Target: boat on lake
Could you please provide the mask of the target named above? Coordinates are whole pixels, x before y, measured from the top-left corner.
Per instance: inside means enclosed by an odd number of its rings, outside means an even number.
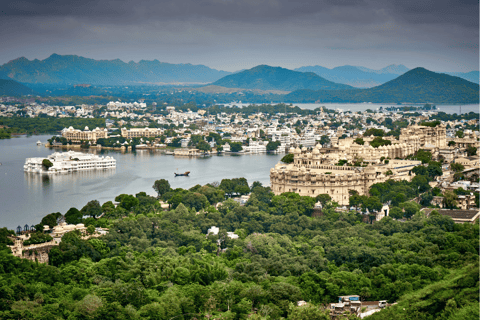
[[[174,175],[175,177],[180,176],[189,176],[189,173],[191,172],[188,171],[184,173],[174,173]]]

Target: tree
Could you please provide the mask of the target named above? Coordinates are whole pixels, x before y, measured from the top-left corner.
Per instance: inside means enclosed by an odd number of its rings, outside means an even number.
[[[243,150],[242,144],[239,142],[231,142],[230,144],[230,148],[231,152],[239,152]]]
[[[454,141],[449,141],[448,144],[449,148],[451,146],[455,146],[456,144],[456,142]]]
[[[370,136],[372,135],[376,137],[383,137],[385,134],[384,130],[380,129],[370,128],[365,131],[364,136]]]
[[[459,138],[463,138],[464,136],[464,131],[462,130],[458,130],[455,132],[455,136]]]
[[[139,204],[139,198],[138,200],[135,196],[126,194],[121,194],[115,198],[115,201],[120,202],[120,206],[124,208],[124,209],[128,211]]]
[[[397,207],[392,207],[389,212],[389,216],[396,219],[402,219],[404,215],[404,213],[401,208]]]
[[[276,142],[271,141],[267,143],[266,150],[269,151],[273,151],[277,150],[277,149],[280,145],[281,144],[280,141],[274,141]]]
[[[460,172],[464,170],[465,170],[465,168],[462,164],[458,163],[452,163],[451,165],[450,163],[450,168],[455,172]]]
[[[408,202],[403,205],[405,213],[405,217],[409,219],[410,218],[415,214],[419,212],[419,209],[418,204],[417,204],[413,202]]]
[[[326,194],[320,194],[316,196],[316,201],[321,203],[323,208],[324,206],[325,208],[326,203],[330,201],[332,199],[330,195]]]
[[[98,200],[91,200],[93,201],[89,201],[81,210],[82,215],[87,215],[92,217],[95,218],[101,215],[102,213],[102,208]]]
[[[457,201],[456,203],[457,196],[453,191],[449,190],[448,190],[444,192],[444,204],[446,208],[452,209],[456,207],[457,205]]]
[[[200,193],[196,192],[190,192],[183,196],[182,202],[185,206],[193,208],[197,211],[207,207],[209,204],[208,200],[206,196]]]
[[[47,225],[51,228],[55,227],[54,226],[58,225],[58,221],[61,216],[62,218],[62,214],[58,212],[54,213],[51,213],[41,219],[40,225]]]
[[[425,164],[429,163],[432,159],[432,155],[431,152],[423,150],[419,149],[415,155],[415,158],[421,161]]]
[[[95,232],[95,226],[91,225],[89,225],[86,230],[86,232],[90,235],[94,234]]]
[[[209,144],[203,140],[199,142],[198,142],[196,146],[196,148],[204,152],[206,152],[211,150],[211,148]]]
[[[434,162],[430,162],[430,163],[427,168],[428,176],[431,179],[429,180],[433,180],[438,176],[442,176],[443,172],[439,163]]]
[[[320,139],[320,144],[323,145],[330,143],[331,140],[330,140],[329,136],[325,135],[322,135]]]
[[[65,220],[67,224],[78,224],[82,222],[82,218],[83,216],[81,212],[77,209],[73,207],[72,206],[65,214]]]
[[[374,211],[378,211],[381,210],[382,206],[382,203],[381,203],[379,198],[375,196],[371,196],[373,197],[369,197],[364,201],[363,205],[364,209],[367,208],[370,212]]]
[[[353,141],[357,144],[360,145],[364,145],[365,142],[364,141],[362,138],[357,138]]]
[[[428,171],[426,167],[421,165],[419,166],[415,166],[414,168],[410,171],[416,175],[421,175],[428,176]]]
[[[115,209],[115,206],[112,201],[106,201],[102,206],[102,210],[105,214],[107,216],[111,215]]]
[[[281,162],[288,164],[293,162],[294,160],[294,154],[288,153],[290,154],[288,154],[283,157],[282,156]]]
[[[49,169],[49,168],[53,166],[53,164],[50,160],[46,159],[43,159],[42,162],[42,164],[46,171],[47,170]]]
[[[169,182],[165,179],[159,179],[161,180],[157,180],[154,182],[153,189],[157,192],[158,196],[159,197],[160,197],[167,192],[171,190],[171,188]]]
[[[370,144],[373,148],[377,148],[381,146],[391,145],[391,141],[386,139],[382,139],[381,137],[375,137],[370,143]]]
[[[468,156],[472,156],[477,154],[477,148],[472,146],[468,146],[466,149]]]

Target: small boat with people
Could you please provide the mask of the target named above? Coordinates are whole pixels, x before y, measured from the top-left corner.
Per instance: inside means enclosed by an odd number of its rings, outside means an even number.
[[[36,142],[37,146],[41,146],[42,144],[43,143],[39,140]]]
[[[174,173],[174,175],[175,177],[180,176],[186,176],[188,177],[190,172],[188,171],[184,173]]]

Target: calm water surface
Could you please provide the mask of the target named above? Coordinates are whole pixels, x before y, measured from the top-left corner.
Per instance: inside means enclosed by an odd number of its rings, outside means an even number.
[[[341,109],[345,111],[360,112],[366,111],[367,109],[376,110],[380,107],[388,107],[395,106],[393,107],[412,106],[419,107],[425,104],[403,104],[405,105],[371,103],[294,103],[293,106],[297,106],[302,109],[308,109],[312,110],[323,106],[328,109]],[[469,104],[467,105],[461,105],[461,113],[460,110],[460,105],[436,105],[439,111],[451,114],[455,113],[462,114],[472,112],[479,113],[479,104]],[[225,105],[235,105],[239,107],[249,106],[252,103],[231,103]]]
[[[197,184],[201,185],[227,178],[245,177],[249,182],[259,181],[269,186],[269,171],[284,155],[265,155],[215,156],[203,158],[181,158],[149,151],[137,151],[136,153],[102,152],[117,159],[117,168],[109,171],[90,171],[67,174],[51,175],[24,173],[22,168],[27,157],[45,157],[55,151],[35,144],[40,139],[44,144],[52,135],[19,137],[0,141],[0,212],[0,227],[7,227],[13,229],[20,225],[39,223],[42,217],[52,212],[59,212],[63,214],[71,207],[82,208],[88,201],[96,199],[102,203],[112,200],[121,193],[134,194],[143,191],[151,195],[155,195],[152,185],[156,179],[167,179],[173,188],[189,188]],[[175,172],[184,172],[190,171],[190,177],[173,177]]]

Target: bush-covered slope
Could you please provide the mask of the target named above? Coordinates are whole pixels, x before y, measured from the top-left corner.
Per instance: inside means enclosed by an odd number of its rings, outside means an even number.
[[[441,319],[476,320],[479,316],[479,267],[478,262],[461,269],[455,270],[443,280],[429,285],[422,289],[402,296],[398,302],[398,304],[386,309],[367,318],[372,320],[395,319],[415,320],[430,319]]]

